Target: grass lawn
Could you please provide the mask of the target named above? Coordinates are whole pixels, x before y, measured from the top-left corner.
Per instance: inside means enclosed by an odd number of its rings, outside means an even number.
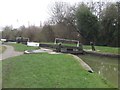
[[[95,46],[96,51],[97,50],[101,50],[97,52],[105,53],[118,54],[120,54],[118,51],[120,48],[111,47],[103,46]],[[89,45],[83,45],[83,48],[86,49],[91,49],[91,46]]]
[[[39,48],[37,47],[33,47],[22,44],[9,44],[11,45],[16,49],[14,50],[19,51],[30,50],[34,50]]]
[[[3,75],[3,88],[70,88],[68,87],[75,88],[107,88],[114,87],[102,78],[102,77],[95,73],[90,73],[84,70],[80,65],[76,59],[69,55],[65,54],[58,54],[53,55],[45,53],[41,53],[43,54],[26,54],[12,58],[7,59],[2,62]]]
[[[84,70],[76,59],[70,55],[64,54],[53,55],[45,53],[40,53],[42,54],[26,54],[19,56],[7,59],[2,62],[3,80],[3,88],[43,88],[67,88],[72,87],[70,88],[75,88],[79,87],[80,88],[108,88],[115,87],[111,84],[107,82],[104,78],[100,76],[96,73],[90,73]],[[22,44],[12,44],[13,47],[14,45],[15,50],[20,51],[36,49],[35,47],[28,47]]]
[[[4,46],[0,46],[0,53],[3,53],[5,51],[6,47]]]

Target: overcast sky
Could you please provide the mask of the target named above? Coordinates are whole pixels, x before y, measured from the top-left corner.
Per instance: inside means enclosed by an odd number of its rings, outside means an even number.
[[[5,26],[7,25],[11,25],[15,28],[19,27],[19,26],[23,25],[27,26],[28,24],[28,20],[29,22],[29,24],[33,24],[37,26],[41,25],[40,24],[40,21],[42,21],[42,23],[48,19],[49,17],[48,10],[50,9],[48,9],[50,5],[54,2],[58,1],[69,2],[71,4],[72,4],[84,1],[91,1],[89,2],[96,1],[105,1],[103,0],[0,0],[0,13],[1,11],[0,16],[0,28]],[[114,0],[106,0],[109,1],[116,1]]]

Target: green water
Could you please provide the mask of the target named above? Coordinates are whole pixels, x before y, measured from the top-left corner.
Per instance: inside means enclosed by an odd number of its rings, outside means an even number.
[[[118,87],[118,59],[116,58],[103,57],[90,55],[79,55],[80,58],[85,62],[92,68],[94,72],[96,72],[101,75],[112,84],[117,87]]]

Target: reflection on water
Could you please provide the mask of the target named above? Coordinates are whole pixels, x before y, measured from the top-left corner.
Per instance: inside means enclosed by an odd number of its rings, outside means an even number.
[[[118,87],[118,59],[116,58],[112,58],[104,57],[89,55],[79,55],[80,58],[84,61],[96,72],[101,75],[107,80],[108,80],[113,84]]]

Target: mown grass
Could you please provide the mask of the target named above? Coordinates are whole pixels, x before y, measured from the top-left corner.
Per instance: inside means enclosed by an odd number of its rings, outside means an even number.
[[[3,53],[6,49],[6,47],[4,46],[0,46],[0,53]]]
[[[15,49],[17,51],[21,51],[30,50],[34,50],[39,48],[37,47],[33,47],[22,44],[9,44],[12,45]]]
[[[53,55],[45,53],[41,53],[43,54],[29,54],[16,57],[7,59],[3,61],[3,66],[2,64],[3,72],[3,88],[108,88],[112,87],[109,83],[102,78],[102,77],[95,73],[90,73],[84,70],[80,65],[76,59],[69,55],[63,54]]]
[[[105,53],[116,54],[120,54],[120,52],[118,52],[120,48],[115,47],[111,47],[101,46],[95,46],[96,51],[98,52]],[[91,47],[90,45],[83,45],[83,48],[87,50],[88,48],[88,50],[92,48]]]
[[[51,55],[46,53],[42,53],[40,54],[27,54],[20,56],[15,57],[4,60],[2,65],[3,77],[3,88],[27,88],[25,87],[32,88],[70,88],[68,87],[74,88],[78,88],[76,87],[83,88],[108,88],[113,87],[110,83],[97,74],[95,73],[89,73],[82,68],[79,63],[76,59],[69,55],[64,54],[56,55]],[[37,49],[34,47],[28,47],[22,44],[12,44],[15,48],[15,50],[20,51],[26,50]]]

